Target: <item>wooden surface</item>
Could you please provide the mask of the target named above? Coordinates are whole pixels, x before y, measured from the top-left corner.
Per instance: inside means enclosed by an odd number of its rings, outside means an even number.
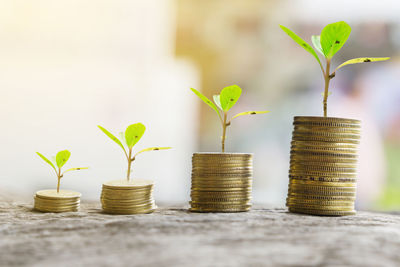
[[[0,198],[0,266],[187,266],[400,266],[400,215],[362,212],[350,217],[325,217],[309,216],[287,213],[285,209],[256,208],[249,213],[213,214],[190,213],[185,208],[161,207],[157,212],[147,215],[121,216],[102,214],[98,203],[84,204],[81,212],[56,214],[33,212],[30,203],[8,201]]]

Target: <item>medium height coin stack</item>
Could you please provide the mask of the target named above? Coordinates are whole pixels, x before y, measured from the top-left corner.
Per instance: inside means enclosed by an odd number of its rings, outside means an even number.
[[[192,178],[190,210],[197,212],[241,212],[250,210],[251,206],[252,174],[253,176],[252,159],[252,154],[228,153],[194,153],[192,159]]]
[[[290,212],[318,215],[336,216],[351,215],[355,214],[354,205],[356,194],[356,188],[357,150],[360,138],[360,121],[348,119],[323,117],[295,117],[291,148],[289,178],[289,190],[286,204]]]
[[[103,186],[101,196],[101,202],[103,210],[107,213],[114,214],[134,214],[151,213],[157,208],[153,197],[153,189],[154,183],[151,181],[134,179],[132,180],[117,180],[104,183]]]

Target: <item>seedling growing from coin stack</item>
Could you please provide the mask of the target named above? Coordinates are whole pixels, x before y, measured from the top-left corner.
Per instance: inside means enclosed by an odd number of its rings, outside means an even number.
[[[379,57],[375,58],[369,57],[356,58],[346,61],[331,71],[331,63],[334,56],[345,44],[351,32],[350,26],[343,21],[330,24],[323,28],[321,35],[314,35],[311,39],[316,51],[308,44],[302,39],[286,27],[280,26],[293,40],[314,56],[320,66],[325,82],[323,97],[323,116],[294,116],[290,158],[288,195],[286,204],[290,212],[329,216],[355,215],[355,200],[356,192],[358,146],[361,136],[361,121],[353,119],[332,117],[327,117],[327,99],[329,95],[329,82],[335,77],[338,70],[347,65],[367,62],[384,61],[390,59],[386,57]],[[325,69],[322,63],[317,52],[325,58]]]
[[[281,29],[285,32],[297,43],[314,56],[320,66],[324,79],[325,84],[323,94],[323,105],[324,117],[327,117],[327,99],[330,93],[329,90],[329,86],[330,80],[336,76],[336,72],[341,68],[347,65],[360,63],[364,63],[389,60],[389,57],[365,57],[350,59],[341,64],[331,72],[331,62],[333,57],[343,46],[346,42],[351,32],[351,28],[345,21],[335,22],[324,27],[320,35],[312,35],[311,40],[316,50],[322,55],[325,60],[325,69],[323,66],[319,57],[314,49],[305,41],[293,32],[280,24]]]
[[[121,147],[127,160],[128,165],[127,172],[127,178],[126,176],[127,181],[130,181],[131,167],[132,163],[136,158],[140,154],[144,152],[150,151],[161,150],[171,149],[171,147],[152,147],[141,150],[135,154],[133,154],[133,148],[136,143],[141,139],[145,131],[145,126],[141,123],[137,123],[131,125],[127,127],[126,131],[120,133],[120,140],[107,130],[101,126],[98,126],[102,132],[103,132],[111,139],[120,147]],[[125,144],[126,148],[124,147],[123,143]]]
[[[251,115],[267,113],[270,111],[252,111],[242,112],[235,115],[230,119],[228,119],[228,112],[236,103],[240,97],[242,92],[241,88],[236,85],[232,85],[227,87],[223,88],[219,95],[214,95],[213,97],[214,103],[205,96],[195,89],[191,88],[194,93],[217,113],[222,127],[222,137],[221,142],[222,148],[222,152],[225,152],[225,147],[226,133],[227,127],[231,125],[231,121],[236,118],[240,116],[247,115]]]
[[[40,153],[36,152],[38,156],[44,160],[44,161],[50,165],[55,172],[56,173],[58,182],[57,183],[57,193],[59,193],[60,189],[60,184],[61,178],[63,178],[64,174],[71,171],[79,170],[88,169],[88,167],[84,167],[72,168],[66,170],[66,171],[62,172],[62,168],[69,159],[71,154],[68,150],[64,150],[59,152],[58,152],[56,156],[52,158],[53,162]]]

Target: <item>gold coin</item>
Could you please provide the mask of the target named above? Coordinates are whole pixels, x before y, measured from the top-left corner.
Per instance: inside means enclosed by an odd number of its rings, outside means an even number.
[[[300,147],[321,147],[334,148],[353,149],[355,150],[358,149],[358,145],[354,144],[344,143],[328,142],[308,141],[300,141],[292,140],[291,142],[291,146]]]
[[[340,148],[324,147],[311,147],[313,146],[305,147],[291,146],[291,153],[295,153],[298,151],[304,152],[321,153],[340,154],[350,154],[357,155],[358,151],[353,149]]]
[[[294,193],[290,193],[289,192],[288,197],[295,199],[302,200],[317,200],[336,201],[353,201],[353,203],[356,199],[355,195],[351,196],[342,196],[318,195],[302,194]]]
[[[208,192],[206,191],[215,192],[225,192],[229,191],[236,192],[240,192],[251,191],[251,187],[246,186],[242,187],[229,187],[225,188],[219,187],[206,187],[192,186],[191,189],[193,191],[199,191],[199,192],[203,191]]]
[[[301,180],[297,180],[291,179],[290,182],[290,184],[307,185],[318,186],[337,187],[356,187],[356,183],[349,183],[331,182],[312,181]]]
[[[289,179],[292,180],[301,180],[310,181],[329,182],[350,183],[356,183],[358,179],[354,178],[335,177],[323,177],[305,176],[293,176],[289,175]]]
[[[36,207],[35,205],[34,209],[42,212],[52,212],[56,213],[65,212],[74,212],[79,211],[79,207],[74,208],[62,209],[47,208],[41,207]]]
[[[190,213],[191,212],[206,213],[214,213],[212,212],[219,213],[231,213],[242,212],[246,212],[250,210],[252,208],[250,207],[246,208],[241,208],[223,209],[205,208],[189,208]]]
[[[154,202],[154,200],[153,198],[139,199],[135,200],[127,199],[122,200],[120,199],[117,200],[113,199],[108,199],[103,197],[100,199],[102,203],[103,202],[112,204],[112,203],[124,205],[133,205],[147,203]]]
[[[235,197],[210,197],[198,196],[194,196],[190,199],[193,201],[198,202],[227,202],[231,201],[236,202],[243,202],[247,201],[247,202],[251,201],[252,197],[251,196]]]
[[[328,206],[353,206],[354,208],[354,200],[349,201],[337,200],[331,200],[311,199],[301,199],[294,197],[289,196],[286,200],[287,205],[292,205],[290,204],[299,205],[304,205],[302,204],[309,205]]]
[[[323,126],[307,125],[301,124],[297,124],[299,125],[294,125],[293,131],[298,132],[296,131],[305,132],[310,132],[314,133],[325,132],[337,133],[348,134],[353,134],[358,135],[362,134],[360,128],[348,127],[341,127]]]
[[[323,172],[327,172],[332,173],[330,172],[339,173],[356,173],[356,168],[351,168],[331,167],[327,166],[309,165],[303,165],[298,164],[294,165],[291,165],[290,168],[291,170],[296,171],[310,171]]]
[[[316,156],[305,153],[301,153],[295,152],[297,153],[292,153],[290,156],[290,161],[294,163],[295,162],[303,163],[306,162],[318,163],[325,164],[323,163],[329,164],[333,163],[334,164],[352,164],[356,167],[358,161],[356,155],[355,157],[347,158],[343,158],[335,156],[331,157],[326,157]]]
[[[51,190],[41,190],[37,192],[36,193],[36,197],[38,197],[48,199],[76,199],[81,197],[81,193],[69,190],[59,190],[59,192],[56,191],[58,190],[53,190],[49,189]]]
[[[295,116],[293,120],[296,123],[303,123],[301,122],[308,123],[342,123],[354,125],[360,125],[361,123],[361,121],[360,120],[344,118],[331,117],[311,116]]]
[[[313,171],[298,170],[294,170],[290,169],[289,171],[289,175],[292,176],[309,176],[322,177],[341,178],[351,178],[356,179],[357,177],[357,173],[349,173],[339,172],[341,173],[333,172]]]
[[[234,184],[243,185],[251,185],[252,181],[252,179],[241,179],[233,180],[235,179],[225,180],[221,180],[223,179],[218,180],[194,179],[196,180],[192,180],[192,185],[195,184],[203,184],[222,185],[236,185]]]
[[[251,190],[245,189],[238,191],[237,190],[233,191],[202,191],[192,190],[190,194],[192,197],[195,196],[214,197],[223,197],[221,198],[228,197],[234,197],[232,196],[241,197],[247,197],[251,195]]]
[[[121,189],[126,190],[139,189],[143,188],[152,187],[154,184],[154,182],[150,180],[134,179],[128,180],[125,179],[121,180],[116,180],[105,182],[103,185],[104,188],[115,189]]]
[[[193,200],[189,201],[189,204],[206,205],[249,205],[250,203],[250,201],[246,200],[240,200],[218,201],[200,201],[191,199]]]
[[[289,188],[288,193],[290,195],[296,195],[313,196],[317,197],[330,196],[341,197],[339,196],[346,197],[356,197],[356,193],[355,191],[351,192],[341,191],[325,191],[327,190],[322,191],[308,190],[307,189]]]
[[[216,153],[210,152],[199,152],[197,153],[193,153],[193,158],[252,158],[254,154],[250,153],[220,153],[214,152]]]
[[[233,212],[246,211],[250,210],[251,206],[251,204],[239,205],[228,205],[230,204],[224,205],[200,204],[196,204],[192,203],[190,211],[217,212]]]
[[[104,203],[102,203],[102,208],[104,209],[108,209],[108,210],[112,209],[121,210],[132,210],[137,209],[141,210],[146,209],[150,209],[155,205],[153,202],[153,204],[137,205],[112,205]]]
[[[320,210],[306,209],[294,207],[289,207],[289,211],[295,213],[307,214],[311,215],[315,215],[334,216],[344,216],[355,215],[356,213],[356,211],[355,210],[347,211],[340,211],[324,210]]]
[[[214,183],[196,182],[192,182],[191,187],[194,188],[203,188],[201,187],[210,188],[208,187],[217,188],[227,188],[225,187],[234,188],[251,188],[252,184],[251,182],[235,183]]]
[[[328,162],[333,160],[338,161],[351,160],[357,162],[358,154],[349,154],[351,153],[346,154],[335,153],[323,152],[303,151],[305,150],[301,151],[291,151],[290,154],[291,158],[299,159],[300,160],[304,158],[311,158],[316,159],[316,160],[321,162],[326,161]]]
[[[289,187],[289,191],[292,192],[298,192],[296,193],[303,192],[309,192],[322,194],[325,192],[330,192],[335,193],[333,192],[340,193],[355,193],[356,191],[356,187],[344,187],[324,186],[308,185],[290,184]]]
[[[317,141],[330,142],[345,143],[358,144],[360,143],[359,139],[340,138],[335,138],[323,136],[300,136],[296,134],[293,134],[292,136],[292,140],[301,141]]]
[[[41,198],[34,196],[34,201],[36,202],[52,204],[56,205],[59,204],[78,204],[80,203],[80,199],[64,200],[54,199],[49,199]]]
[[[354,209],[354,205],[343,205],[331,206],[319,205],[315,204],[315,205],[310,204],[296,203],[291,203],[287,206],[303,209],[324,210],[341,211],[353,211]]]
[[[43,210],[66,210],[75,209],[79,207],[81,205],[60,206],[51,206],[43,205],[36,203],[34,205],[35,208]]]
[[[144,214],[146,214],[153,213],[156,209],[158,207],[155,207],[155,208],[139,210],[123,210],[107,209],[103,209],[105,213],[111,214],[126,215]]]
[[[310,168],[312,168],[316,166],[319,167],[338,168],[346,168],[355,169],[357,168],[357,164],[353,164],[340,162],[322,162],[318,161],[300,160],[290,160],[290,167],[300,166],[304,166]]]

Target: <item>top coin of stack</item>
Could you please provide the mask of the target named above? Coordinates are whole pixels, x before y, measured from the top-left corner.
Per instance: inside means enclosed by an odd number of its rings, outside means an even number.
[[[232,153],[194,153],[192,159],[192,178],[190,210],[197,212],[235,212],[248,211],[251,207],[252,171],[252,154]]]
[[[329,215],[333,216],[350,215],[355,214],[354,205],[356,189],[357,148],[359,143],[361,126],[358,120],[324,117],[294,117],[294,129],[292,138],[289,177],[289,188],[287,200],[287,204],[289,211],[294,212],[318,215]]]
[[[80,206],[80,199],[81,193],[68,190],[60,190],[58,193],[57,190],[42,190],[35,193],[34,199],[34,209],[44,212],[67,212],[78,211]]]
[[[116,214],[134,214],[151,213],[157,208],[152,194],[154,184],[152,181],[144,180],[135,179],[131,180],[116,180],[104,183],[103,186],[101,196],[102,209],[107,213]]]

